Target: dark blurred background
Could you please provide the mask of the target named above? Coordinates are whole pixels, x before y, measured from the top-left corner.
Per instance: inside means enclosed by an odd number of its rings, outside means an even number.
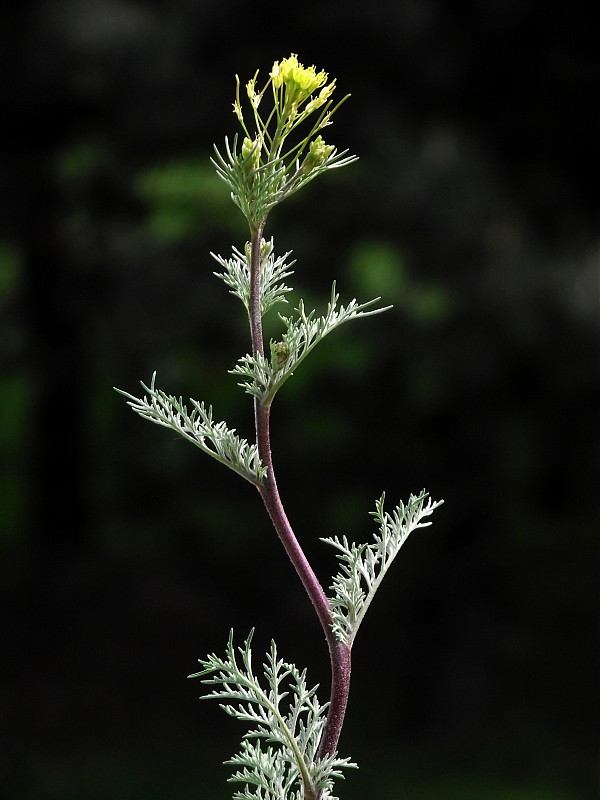
[[[590,21],[578,6],[499,0],[451,4],[430,0],[280,4],[175,0],[23,0],[0,11],[3,64],[0,249],[0,595],[1,599],[0,794],[11,800],[183,800],[232,797],[221,762],[235,752],[244,727],[197,698],[202,686],[184,679],[207,652],[223,650],[231,626],[241,640],[254,625],[257,658],[274,636],[284,657],[306,666],[328,696],[328,664],[322,634],[252,487],[175,436],[135,417],[112,386],[133,392],[157,370],[161,389],[205,400],[244,436],[252,436],[252,407],[227,371],[249,347],[242,307],[215,277],[209,251],[227,254],[246,240],[244,222],[209,163],[212,145],[235,133],[234,74],[244,80],[292,52],[338,79],[338,94],[353,93],[325,137],[362,160],[321,178],[270,216],[277,253],[294,249],[296,295],[322,310],[334,278],[344,301],[381,295],[392,312],[342,328],[326,340],[281,392],[274,407],[273,442],[280,487],[291,521],[326,587],[336,561],[318,537],[337,534],[365,541],[375,530],[368,514],[383,489],[391,505],[424,487],[444,501],[430,528],[412,535],[356,639],[352,697],[340,749],[361,764],[337,790],[344,800],[583,800],[596,794],[597,662],[598,226],[596,202],[598,58]]]

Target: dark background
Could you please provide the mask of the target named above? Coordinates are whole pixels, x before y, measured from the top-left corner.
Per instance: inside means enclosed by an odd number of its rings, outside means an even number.
[[[209,251],[225,254],[245,241],[244,223],[209,164],[212,144],[236,132],[232,108],[235,72],[244,80],[292,52],[338,79],[338,94],[352,93],[325,139],[360,156],[359,163],[321,178],[270,216],[277,253],[295,250],[297,295],[322,310],[334,277],[344,300],[380,295],[394,310],[334,332],[282,391],[274,407],[273,442],[280,487],[291,521],[326,587],[336,563],[318,537],[342,533],[362,541],[374,531],[368,513],[384,489],[391,505],[424,487],[446,502],[404,548],[356,640],[352,700],[339,749],[361,764],[337,790],[345,800],[577,800],[594,796],[598,707],[596,643],[597,513],[597,163],[598,57],[591,22],[577,5],[481,0],[456,5],[430,0],[277,4],[199,1],[41,0],[11,4],[1,12],[3,67],[0,247],[0,495],[1,794],[13,800],[230,798],[223,761],[236,750],[243,728],[213,705],[197,702],[201,684],[184,680],[206,652],[222,652],[232,625],[240,640],[256,625],[256,659],[274,636],[284,657],[306,666],[328,695],[328,664],[322,634],[252,488],[175,436],[133,416],[111,386],[134,392],[156,369],[161,389],[205,400],[243,435],[252,436],[251,405],[227,371],[248,346],[242,307],[215,277]]]

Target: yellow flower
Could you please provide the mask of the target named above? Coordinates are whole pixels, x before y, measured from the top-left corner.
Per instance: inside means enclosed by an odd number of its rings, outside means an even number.
[[[253,78],[247,82],[246,87],[246,92],[252,106],[257,109],[260,102],[262,98],[264,91],[258,92],[256,90],[256,82],[258,75],[258,69]]]
[[[305,108],[305,112],[307,115],[311,113],[316,109],[322,106],[329,98],[335,89],[335,79],[333,82],[321,89],[318,96],[309,102]]]
[[[274,88],[278,89],[285,85],[286,91],[286,98],[291,102],[301,103],[327,82],[328,74],[323,71],[317,73],[314,65],[306,68],[298,61],[296,54],[292,54],[289,58],[283,59],[281,63],[276,60],[270,74]],[[329,91],[329,95],[333,90],[334,82]]]

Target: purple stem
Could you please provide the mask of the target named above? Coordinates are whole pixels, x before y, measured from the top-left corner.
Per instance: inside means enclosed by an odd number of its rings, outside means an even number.
[[[338,640],[333,632],[331,608],[324,591],[304,553],[287,518],[278,490],[273,465],[270,442],[270,406],[265,406],[256,398],[255,403],[255,418],[257,445],[262,463],[267,467],[267,475],[258,489],[277,533],[312,603],[321,624],[329,647],[331,667],[331,690],[329,710],[318,752],[320,758],[333,754],[336,750],[344,719],[349,692],[351,665],[350,648]],[[264,345],[262,327],[260,273],[260,254],[262,237],[266,220],[266,215],[256,230],[252,231],[250,274],[250,294],[249,313],[253,355],[264,355]]]

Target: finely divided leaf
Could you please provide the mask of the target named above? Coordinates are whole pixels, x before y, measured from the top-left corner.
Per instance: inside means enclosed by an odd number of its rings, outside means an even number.
[[[273,256],[273,238],[268,241],[263,240],[261,245],[260,266],[261,314],[266,314],[268,310],[278,303],[287,302],[285,295],[292,290],[283,281],[293,273],[290,268],[295,262],[286,262],[292,251],[290,251],[279,257]],[[231,289],[231,293],[239,297],[249,314],[250,296],[250,247],[247,243],[244,254],[234,246],[231,259],[225,259],[221,256],[213,253],[210,255],[223,267],[223,272],[214,272],[216,276],[221,278]]]
[[[204,697],[224,701],[219,704],[229,714],[253,726],[244,736],[240,752],[225,762],[239,768],[229,780],[244,783],[244,790],[234,794],[234,800],[300,800],[307,794],[314,796],[321,791],[322,800],[335,800],[330,793],[334,780],[343,777],[340,769],[355,766],[347,759],[338,758],[336,754],[322,759],[317,758],[318,747],[325,722],[328,704],[321,704],[316,694],[318,686],[307,687],[306,672],[280,659],[274,641],[265,660],[261,679],[253,671],[251,645],[252,631],[242,647],[235,648],[231,631],[225,659],[212,654],[199,662],[204,669],[188,677],[201,677],[205,684],[216,686]]]
[[[192,399],[193,411],[190,413],[181,398],[171,396],[155,388],[155,372],[149,387],[141,383],[148,395],[140,399],[119,389],[115,390],[127,398],[129,406],[142,417],[164,427],[170,428],[212,457],[255,485],[261,485],[267,470],[259,458],[257,446],[238,436],[233,429],[229,429],[224,422],[214,422],[211,407]]]
[[[263,356],[244,355],[231,372],[247,379],[240,384],[250,394],[256,397],[265,405],[270,404],[276,393],[298,366],[320,341],[337,327],[350,320],[381,313],[391,307],[377,308],[368,310],[379,298],[360,304],[354,299],[347,304],[338,306],[339,296],[334,282],[326,313],[322,317],[317,317],[314,310],[307,314],[302,300],[296,310],[297,314],[296,318],[279,315],[286,329],[279,344],[286,355],[275,363],[270,362]]]
[[[348,542],[346,537],[341,538],[336,537],[322,539],[339,551],[337,556],[341,564],[340,572],[334,577],[331,588],[333,595],[330,601],[333,617],[333,630],[340,641],[351,646],[358,629],[383,578],[408,536],[413,530],[430,525],[430,521],[424,521],[443,501],[432,501],[424,490],[417,496],[411,495],[407,504],[400,502],[391,515],[384,510],[385,493],[376,503],[376,510],[370,513],[380,525],[372,543],[358,545]]]

